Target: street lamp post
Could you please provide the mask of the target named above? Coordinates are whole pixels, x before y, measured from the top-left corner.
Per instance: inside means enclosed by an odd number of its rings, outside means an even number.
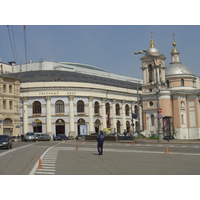
[[[155,83],[156,88],[157,102],[157,119],[158,127],[157,125],[158,131],[158,142],[161,142],[163,139],[163,135],[161,127],[161,115],[159,113],[160,105],[159,96],[160,88],[159,90],[158,77],[157,66],[155,61],[157,58],[157,56],[155,55],[151,55],[151,54],[146,51],[148,50],[142,50],[144,51],[139,51],[134,53],[135,55],[145,53],[149,56],[150,56],[152,61],[153,61],[154,67],[156,71],[156,85]]]
[[[140,108],[139,95],[139,88],[138,84],[140,81],[137,83],[137,97],[138,111],[138,136],[141,137],[141,133],[140,124]]]

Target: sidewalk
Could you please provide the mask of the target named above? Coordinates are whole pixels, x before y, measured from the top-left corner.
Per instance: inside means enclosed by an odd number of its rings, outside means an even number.
[[[160,144],[160,143],[163,144],[170,144],[168,143],[173,144],[200,144],[200,140],[187,140],[189,139],[183,140],[175,139],[169,140],[169,142],[166,140],[161,141],[163,142],[158,142],[158,139],[152,139],[142,138],[138,138],[140,139],[135,139],[135,141],[136,145],[137,143],[140,144],[144,143],[149,144],[149,143]],[[130,143],[135,142],[131,140],[121,140],[117,142],[122,143]]]

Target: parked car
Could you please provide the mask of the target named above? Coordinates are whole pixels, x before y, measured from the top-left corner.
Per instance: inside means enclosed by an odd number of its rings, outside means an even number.
[[[28,141],[32,141],[36,142],[36,136],[34,132],[27,132],[24,138],[24,141],[27,142]]]
[[[67,139],[70,140],[74,140],[74,137],[72,136],[68,136]]]
[[[67,136],[64,134],[60,134],[56,135],[53,139],[54,141],[58,140],[62,141],[63,140],[67,140]]]
[[[0,147],[3,148],[7,148],[8,149],[12,148],[12,137],[11,137],[7,135],[0,135]]]
[[[168,140],[175,139],[173,135],[169,136],[164,136],[163,138],[164,140]]]
[[[89,135],[98,135],[100,133],[94,132],[96,133],[92,133]]]
[[[13,136],[12,138],[12,142],[16,142],[20,140],[19,139],[17,136]]]
[[[50,134],[39,134],[38,139],[38,141],[50,141],[51,139],[52,138],[48,135]]]

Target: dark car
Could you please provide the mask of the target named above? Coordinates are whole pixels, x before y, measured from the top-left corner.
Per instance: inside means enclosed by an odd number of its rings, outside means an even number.
[[[89,135],[98,135],[100,133],[98,133],[94,132],[96,133],[92,133]]]
[[[67,136],[64,134],[60,134],[56,135],[53,139],[54,141],[58,140],[62,141],[63,140],[67,140]]]
[[[12,148],[12,137],[11,137],[7,135],[0,135],[0,148],[5,148],[9,149]]]
[[[173,135],[169,136],[164,136],[163,140],[164,138],[164,140],[168,140],[168,141],[172,139],[175,139]]]
[[[40,134],[38,137],[38,141],[50,141],[51,139],[52,138],[48,135],[50,134]]]

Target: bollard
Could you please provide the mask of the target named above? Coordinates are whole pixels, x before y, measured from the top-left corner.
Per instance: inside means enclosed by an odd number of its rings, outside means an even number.
[[[43,169],[42,165],[42,161],[40,157],[38,160],[38,168],[36,169]]]
[[[167,146],[165,149],[165,154],[168,154],[169,153],[168,148]]]
[[[74,150],[78,150],[78,144],[76,144],[76,149]]]

